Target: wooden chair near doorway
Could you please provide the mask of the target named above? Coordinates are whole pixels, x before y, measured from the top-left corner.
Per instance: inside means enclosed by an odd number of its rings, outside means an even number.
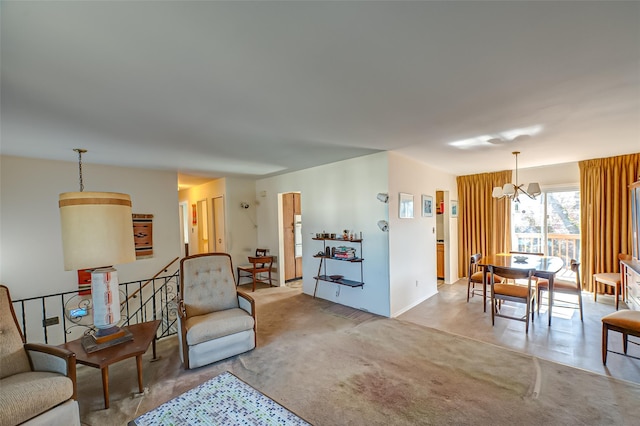
[[[267,249],[256,249],[255,256],[249,256],[248,258],[249,264],[243,265],[237,267],[237,286],[239,286],[241,277],[252,279],[252,292],[255,292],[256,287],[256,283],[263,283],[272,286],[272,275],[271,275],[273,260],[273,256],[267,256]],[[261,276],[265,273],[269,274],[267,280]]]

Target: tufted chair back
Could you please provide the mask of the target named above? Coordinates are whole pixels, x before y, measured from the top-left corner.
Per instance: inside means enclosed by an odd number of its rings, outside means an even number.
[[[180,289],[187,316],[190,317],[239,307],[230,254],[222,253],[209,253],[189,256],[182,259],[180,269],[181,285]]]
[[[0,379],[20,373],[31,371],[31,367],[29,361],[27,353],[24,348],[24,340],[17,321],[15,315],[7,287],[0,285]]]

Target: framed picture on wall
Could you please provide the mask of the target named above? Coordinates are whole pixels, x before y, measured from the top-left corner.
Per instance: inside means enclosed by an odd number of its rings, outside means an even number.
[[[428,195],[423,194],[422,197],[422,216],[425,217],[432,217],[433,215],[433,197]]]
[[[399,200],[399,218],[414,218],[414,195],[405,193],[400,193]]]
[[[450,204],[451,204],[451,217],[453,218],[457,218],[458,216],[458,204],[457,200],[452,200]]]

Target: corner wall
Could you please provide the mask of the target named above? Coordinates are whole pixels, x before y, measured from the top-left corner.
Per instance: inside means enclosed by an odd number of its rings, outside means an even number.
[[[388,206],[377,200],[376,195],[380,192],[388,192],[388,170],[387,153],[378,153],[261,180],[256,181],[257,218],[258,222],[258,243],[274,252],[279,246],[278,195],[287,192],[300,192],[302,216],[303,290],[305,294],[313,295],[319,262],[313,255],[322,250],[323,242],[311,239],[319,232],[337,233],[344,229],[363,233],[363,288],[351,288],[328,282],[318,282],[317,297],[389,317],[389,234],[380,230],[377,225],[378,220],[388,220]],[[359,265],[344,262],[330,261],[326,274],[342,274],[346,278],[359,279]],[[339,243],[332,242],[336,247]]]
[[[450,206],[450,200],[457,200],[457,189],[455,176],[446,174],[398,153],[389,152],[389,206],[390,228],[389,237],[390,305],[391,316],[397,316],[437,293],[436,260],[436,221],[435,204],[432,216],[422,218],[421,199],[422,194],[432,196],[435,202],[435,190],[449,191],[444,205]],[[457,277],[457,219],[448,217],[445,221],[445,249],[448,253],[450,277]],[[414,219],[399,218],[399,196],[400,192],[414,195]],[[451,214],[448,207],[446,215]]]

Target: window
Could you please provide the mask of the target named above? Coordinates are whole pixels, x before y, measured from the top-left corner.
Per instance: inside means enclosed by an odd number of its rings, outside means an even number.
[[[572,279],[573,274],[570,269],[570,259],[580,259],[580,195],[578,190],[574,188],[561,189],[545,190],[535,201],[525,196],[519,197],[521,202],[512,202],[512,246],[514,251],[533,252],[541,252],[547,255],[557,256],[563,259],[566,267],[557,274],[559,278]]]

